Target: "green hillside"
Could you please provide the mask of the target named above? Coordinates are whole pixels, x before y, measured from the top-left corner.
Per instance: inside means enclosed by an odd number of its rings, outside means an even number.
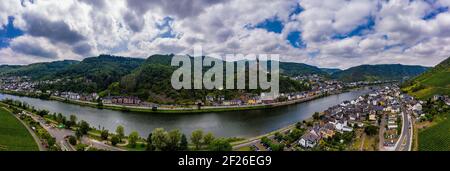
[[[281,61],[279,65],[280,69],[280,73],[284,74],[288,76],[292,76],[305,75],[311,74],[328,75],[328,73],[317,67],[301,63],[282,62]]]
[[[421,66],[412,66],[397,64],[383,64],[381,65],[362,65],[354,67],[332,74],[333,78],[348,82],[361,81],[368,81],[389,80],[403,80],[414,77],[424,72],[429,68]]]
[[[173,71],[178,68],[170,66],[170,62],[173,55],[152,55],[142,65],[130,74],[125,76],[117,83],[112,84],[106,91],[102,92],[102,95],[110,94],[113,95],[125,94],[137,96],[148,101],[159,103],[191,103],[197,100],[202,100],[205,96],[210,95],[214,96],[223,95],[228,98],[234,98],[246,93],[255,93],[259,94],[262,90],[185,90],[177,90],[173,89],[170,82]],[[292,80],[287,77],[280,77],[280,91],[283,92],[302,91],[310,88],[297,81]],[[208,69],[204,66],[204,72]]]
[[[13,70],[22,67],[19,65],[0,65],[0,74],[7,73]]]
[[[22,66],[12,66],[4,65],[0,67],[0,75],[9,76],[28,76],[34,79],[49,79],[53,77],[55,73],[66,70],[66,69],[75,64],[79,63],[79,61],[69,60],[65,60],[63,61],[59,61],[43,63],[38,63]]]
[[[330,75],[334,74],[335,73],[340,72],[343,70],[336,68],[321,68],[319,69],[325,72]]]
[[[92,91],[97,92],[106,89],[111,83],[116,82],[121,79],[122,76],[129,74],[133,70],[140,66],[144,61],[144,59],[123,57],[106,55],[102,55],[95,57],[87,58],[75,65],[70,66],[69,68],[63,71],[56,73],[57,78],[58,77],[76,79],[83,80],[79,85],[92,87]]]
[[[445,95],[450,95],[450,58],[446,59],[439,64],[433,68],[426,72],[409,81],[404,84],[402,90],[414,96],[422,99],[426,99],[431,97],[436,94]]]

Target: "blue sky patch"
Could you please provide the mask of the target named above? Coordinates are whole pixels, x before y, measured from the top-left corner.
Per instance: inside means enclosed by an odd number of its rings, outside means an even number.
[[[24,34],[21,30],[14,27],[14,22],[13,24],[14,18],[15,17],[8,17],[8,24],[1,27],[0,28],[0,48],[4,48],[9,46],[9,43],[11,39],[18,37]]]
[[[356,27],[356,28],[349,32],[344,34],[337,34],[332,37],[334,39],[344,39],[350,37],[357,36],[361,36],[366,34],[370,31],[374,29],[373,28],[375,25],[375,21],[374,17],[370,16],[368,17],[367,18],[367,22]]]
[[[422,19],[427,20],[434,19],[438,14],[443,13],[448,11],[448,7],[439,7],[429,12],[422,17]]]
[[[287,39],[292,46],[298,48],[305,48],[306,46],[306,45],[303,41],[301,37],[301,32],[299,31],[293,31],[288,34]]]
[[[176,37],[176,32],[175,34],[171,25],[174,20],[173,18],[169,17],[165,17],[161,23],[157,23],[156,26],[159,30],[163,30],[162,31],[159,35],[160,38],[172,38]]]
[[[300,3],[296,3],[296,5],[293,11],[289,14],[289,18],[290,18],[295,15],[299,14],[304,11],[304,7],[303,9],[299,4]]]
[[[262,29],[264,29],[268,31],[268,32],[281,33],[284,27],[284,25],[282,21],[277,17],[272,17],[274,18],[266,19],[262,22],[259,23],[254,26],[253,26],[249,24],[245,25],[244,28],[251,29],[257,28]]]

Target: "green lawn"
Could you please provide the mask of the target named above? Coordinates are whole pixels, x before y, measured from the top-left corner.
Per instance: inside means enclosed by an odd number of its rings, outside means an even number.
[[[450,113],[448,113],[441,116],[437,119],[439,120],[437,124],[425,129],[425,130],[419,132],[419,151],[450,151],[450,121],[449,116],[450,118]]]
[[[38,147],[36,143],[33,138],[28,131],[20,121],[15,118],[11,113],[0,107],[0,151],[38,151]]]

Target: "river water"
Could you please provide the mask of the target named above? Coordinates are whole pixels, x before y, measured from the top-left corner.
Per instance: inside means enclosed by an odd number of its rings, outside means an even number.
[[[34,106],[39,109],[45,109],[51,112],[61,113],[67,117],[72,114],[77,116],[78,120],[85,120],[92,126],[98,128],[104,128],[113,132],[118,125],[123,125],[127,134],[133,131],[138,131],[141,137],[146,137],[155,128],[163,128],[167,130],[175,129],[179,129],[188,135],[195,129],[202,129],[206,132],[213,132],[215,136],[228,137],[249,137],[261,135],[284,127],[291,124],[310,118],[314,112],[320,112],[325,110],[329,107],[339,104],[344,101],[354,99],[361,95],[371,92],[369,88],[365,88],[322,98],[302,103],[270,109],[259,110],[203,113],[193,114],[165,114],[143,113],[116,111],[111,110],[86,107],[55,101],[51,101],[25,97],[21,97],[4,94],[0,94],[0,99],[9,98],[27,102],[29,104]]]

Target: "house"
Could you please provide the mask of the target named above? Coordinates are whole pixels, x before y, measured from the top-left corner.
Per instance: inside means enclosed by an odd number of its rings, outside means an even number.
[[[398,125],[396,124],[388,124],[388,129],[397,129],[398,127]]]
[[[369,119],[369,121],[376,121],[377,120],[376,117],[375,112],[370,112]]]
[[[256,99],[249,99],[248,101],[247,99],[247,104],[251,105],[256,104],[257,104],[257,103]]]
[[[391,110],[391,113],[399,113],[400,111],[400,107],[396,106],[397,107],[393,107]]]
[[[434,95],[433,98],[434,101],[443,100],[444,100],[443,96],[439,95]]]
[[[222,104],[226,106],[237,105],[241,105],[242,103],[242,101],[240,100],[226,100],[228,101],[223,101]]]
[[[354,121],[357,119],[357,115],[353,114],[350,114],[349,116],[349,120]]]
[[[141,102],[141,101],[138,97],[130,96],[109,96],[104,98],[103,97],[102,102],[105,104],[140,104]]]
[[[330,137],[334,136],[335,132],[334,131],[335,128],[333,124],[329,123],[326,124],[322,127],[321,127],[319,131],[321,136],[321,137],[326,138],[330,138]]]
[[[298,143],[303,147],[308,148],[312,148],[319,142],[320,138],[319,136],[314,133],[309,132],[305,134],[301,137],[301,138]]]
[[[335,124],[335,128],[337,131],[344,132],[349,132],[353,131],[353,128],[352,128],[347,125],[347,121],[339,121],[339,122]]]
[[[209,102],[213,102],[214,101],[214,97],[213,96],[209,96],[209,95],[205,97],[205,100]]]
[[[102,98],[102,103],[105,104],[112,104],[112,97],[109,96],[109,97]]]
[[[419,103],[415,104],[412,108],[412,110],[418,111],[422,111],[422,105]]]
[[[446,97],[445,100],[445,104],[450,106],[450,98],[448,97]]]
[[[262,99],[261,102],[265,104],[270,104],[275,103],[275,100],[271,99]]]

